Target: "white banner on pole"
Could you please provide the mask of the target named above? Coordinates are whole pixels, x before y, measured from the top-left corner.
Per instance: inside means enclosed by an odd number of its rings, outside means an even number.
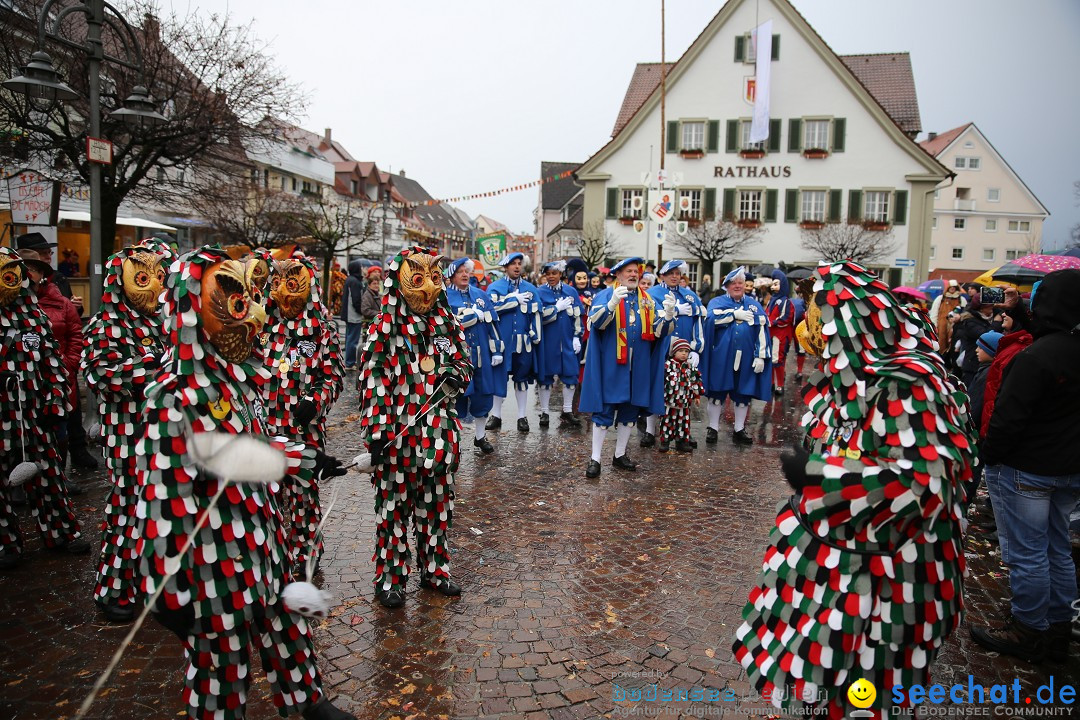
[[[767,20],[755,29],[751,35],[751,42],[755,43],[756,55],[756,80],[753,118],[749,138],[750,142],[760,142],[769,139],[770,101],[770,76],[771,68],[772,20]]]

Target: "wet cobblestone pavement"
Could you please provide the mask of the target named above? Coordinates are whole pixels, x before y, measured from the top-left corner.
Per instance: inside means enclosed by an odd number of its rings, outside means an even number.
[[[701,414],[692,425],[701,447],[692,454],[660,454],[631,445],[631,456],[641,464],[635,474],[609,467],[615,433],[609,433],[603,475],[595,481],[583,478],[589,451],[588,425],[577,431],[539,430],[535,411],[530,413],[531,433],[521,434],[514,428],[515,404],[510,398],[495,455],[482,456],[472,448],[472,429],[462,432],[463,456],[451,542],[454,576],[465,589],[461,598],[445,598],[410,584],[406,608],[389,612],[373,601],[373,494],[366,476],[346,475],[327,527],[321,585],[335,596],[336,608],[314,631],[324,685],[336,703],[363,719],[456,718],[589,718],[619,716],[632,705],[613,701],[614,687],[731,688],[739,698],[750,690],[729,649],[749,587],[757,574],[777,503],[787,495],[777,456],[793,438],[801,411],[791,382],[787,394],[776,403],[755,403],[749,427],[756,443],[739,449],[730,443],[730,410],[718,445],[706,446]],[[0,719],[70,719],[128,629],[105,622],[92,601],[94,558],[49,554],[33,536],[22,564],[0,577]],[[175,638],[151,621],[141,631],[88,716],[99,719],[181,717],[182,651]],[[1064,666],[1032,666],[982,652],[962,627],[938,659],[933,679],[938,682],[1010,683],[1018,677],[1026,694],[1048,681],[1080,685],[1080,660]],[[1008,592],[1007,577],[985,536],[974,532],[969,538],[968,621],[995,620]],[[355,389],[348,389],[333,412],[328,450],[345,459],[357,453]],[[76,475],[87,492],[74,499],[86,534],[96,546],[106,487],[103,473]],[[763,702],[662,703],[682,713],[735,718]],[[248,718],[277,718],[257,659],[248,706]]]

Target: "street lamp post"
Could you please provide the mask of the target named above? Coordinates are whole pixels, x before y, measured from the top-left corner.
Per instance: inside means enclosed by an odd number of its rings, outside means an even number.
[[[44,47],[46,39],[86,54],[88,61],[88,138],[99,138],[101,134],[100,73],[101,62],[111,62],[142,73],[141,49],[132,28],[117,10],[104,0],[84,0],[74,3],[64,0],[47,0],[41,10],[38,19],[38,48]],[[28,96],[32,100],[43,100],[50,104],[74,100],[80,96],[61,80],[48,54],[40,49],[33,53],[30,63],[22,69],[22,74],[2,83],[5,88]],[[100,303],[102,292],[101,278],[102,252],[101,198],[102,166],[97,162],[89,162],[90,202],[90,257],[88,271],[90,279],[90,310],[95,311]],[[123,106],[109,114],[120,118],[126,123],[138,126],[159,124],[168,121],[155,109],[145,86],[135,86]],[[81,13],[86,23],[86,37],[81,39],[70,38],[65,33],[64,20]],[[118,34],[123,57],[107,53],[102,42],[102,29],[105,25]]]

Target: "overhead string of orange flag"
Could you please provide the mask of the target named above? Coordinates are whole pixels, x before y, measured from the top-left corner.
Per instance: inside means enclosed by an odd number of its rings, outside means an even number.
[[[511,186],[492,191],[456,197],[405,203],[405,205],[412,207],[421,206],[431,206],[441,204],[449,204],[487,198],[543,185],[552,182],[570,177],[575,171],[571,170],[523,184]]]

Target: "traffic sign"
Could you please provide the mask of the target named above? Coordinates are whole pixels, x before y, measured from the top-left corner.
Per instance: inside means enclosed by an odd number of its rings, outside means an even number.
[[[896,258],[894,262],[894,266],[899,267],[916,267],[916,260],[909,258]]]

